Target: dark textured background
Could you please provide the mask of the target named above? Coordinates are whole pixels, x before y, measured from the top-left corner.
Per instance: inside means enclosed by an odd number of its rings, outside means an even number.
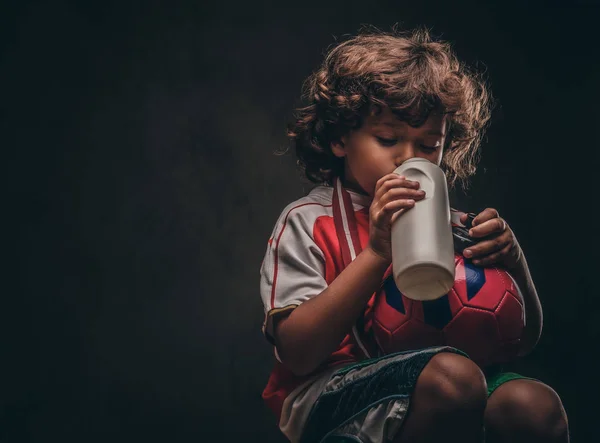
[[[3,203],[5,265],[1,313],[0,442],[280,442],[274,420],[259,398],[272,362],[271,350],[261,336],[262,308],[258,291],[258,271],[273,224],[283,207],[309,189],[296,174],[293,156],[277,157],[271,153],[286,144],[284,131],[304,80],[336,37],[356,32],[362,22],[388,30],[393,23],[432,26],[434,34],[450,40],[461,58],[485,70],[498,103],[484,146],[481,166],[469,193],[454,196],[457,207],[474,211],[494,205],[510,223],[525,249],[545,310],[545,333],[536,351],[514,367],[551,384],[561,395],[570,417],[573,442],[594,442],[598,409],[597,352],[600,335],[595,277],[598,272],[598,217],[592,212],[598,197],[597,177],[599,100],[598,2],[502,2],[376,2],[377,6],[364,1],[283,2],[276,4],[178,1],[56,2],[3,2],[0,11],[0,126],[5,197]]]

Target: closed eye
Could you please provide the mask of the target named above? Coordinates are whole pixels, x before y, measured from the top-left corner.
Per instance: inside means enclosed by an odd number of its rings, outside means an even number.
[[[396,139],[391,139],[380,137],[376,137],[379,143],[384,146],[389,147],[393,146],[399,141]],[[432,153],[438,150],[438,149],[442,146],[438,143],[437,142],[435,146],[421,145],[420,144],[420,149],[427,153]]]
[[[397,143],[397,139],[388,139],[380,137],[377,137],[378,142],[384,146],[392,146],[396,144]]]
[[[439,145],[435,146],[432,146],[422,145],[420,146],[422,150],[428,153],[432,153],[436,151],[439,147]]]

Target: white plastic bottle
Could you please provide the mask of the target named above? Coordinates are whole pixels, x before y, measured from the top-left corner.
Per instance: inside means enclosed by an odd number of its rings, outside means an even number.
[[[398,167],[394,172],[420,184],[420,189],[425,190],[425,198],[416,202],[414,206],[395,220],[391,230],[393,274],[397,287],[406,297],[416,300],[433,300],[447,294],[454,284],[455,273],[454,252],[448,191],[445,173],[437,165],[423,158],[411,158]]]

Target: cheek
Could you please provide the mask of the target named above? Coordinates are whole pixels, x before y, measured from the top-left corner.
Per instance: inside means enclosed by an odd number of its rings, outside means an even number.
[[[380,171],[382,171],[392,162],[389,155],[386,155],[386,153],[376,149],[372,149],[372,150],[365,152],[362,159],[364,167],[371,174],[376,174]]]
[[[356,169],[358,170],[357,179],[360,180],[362,188],[372,196],[376,187],[377,181],[386,175],[393,172],[395,168],[395,164],[387,155],[374,152],[370,152],[370,153],[362,157],[356,165]]]

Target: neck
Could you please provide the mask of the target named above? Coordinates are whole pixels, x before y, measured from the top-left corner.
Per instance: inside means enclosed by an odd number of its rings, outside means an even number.
[[[342,174],[338,177],[342,184],[344,188],[351,191],[364,196],[369,196],[369,194],[356,182],[349,176],[347,168],[347,164]]]
[[[350,181],[345,180],[342,178],[340,178],[343,186],[345,188],[348,190],[364,196],[370,197],[368,193],[363,190],[361,186],[356,183],[354,183]]]

